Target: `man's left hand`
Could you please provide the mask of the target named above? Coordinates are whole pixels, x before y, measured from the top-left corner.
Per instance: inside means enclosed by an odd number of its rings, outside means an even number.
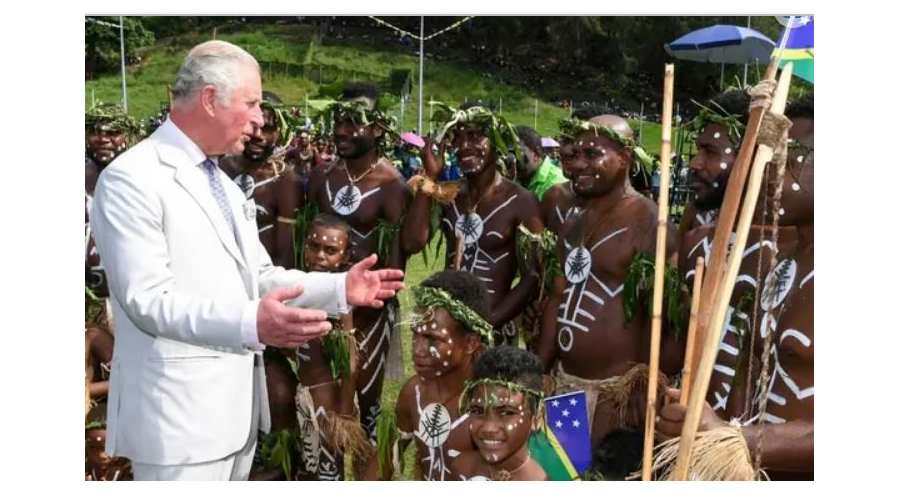
[[[375,270],[371,269],[377,261],[377,255],[373,254],[360,261],[350,268],[346,275],[346,297],[349,305],[379,308],[384,305],[384,300],[394,297],[397,291],[403,290],[405,286],[402,280],[404,276],[403,271],[398,269],[385,269]]]
[[[680,389],[669,388],[666,395],[674,402],[665,406],[660,410],[656,427],[656,431],[666,440],[681,436],[683,427],[687,412],[687,406],[682,405],[678,402],[680,398]],[[726,422],[719,418],[706,401],[704,405],[698,427],[698,432],[701,432],[726,425]]]

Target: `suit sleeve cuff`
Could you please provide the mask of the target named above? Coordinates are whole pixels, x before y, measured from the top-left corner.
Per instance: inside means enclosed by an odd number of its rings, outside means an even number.
[[[254,300],[247,303],[243,310],[241,322],[241,337],[243,345],[248,349],[253,350],[263,350],[266,346],[259,342],[257,327],[257,314],[260,300]]]
[[[336,282],[336,289],[335,289],[337,309],[339,314],[345,314],[349,312],[351,308],[347,302],[346,289],[346,273],[341,273],[337,275]]]

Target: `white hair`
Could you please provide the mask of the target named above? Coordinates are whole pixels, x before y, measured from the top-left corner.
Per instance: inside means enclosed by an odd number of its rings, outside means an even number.
[[[231,94],[241,83],[241,71],[248,65],[259,71],[259,66],[254,57],[241,48],[228,42],[214,40],[199,44],[190,50],[177,73],[175,82],[172,88],[173,102],[174,107],[183,109],[187,106],[190,99],[204,86],[211,85],[218,90],[218,103],[226,104]]]

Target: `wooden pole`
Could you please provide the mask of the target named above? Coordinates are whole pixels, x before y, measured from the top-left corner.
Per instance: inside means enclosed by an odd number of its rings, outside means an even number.
[[[674,76],[674,64],[666,64],[664,71],[664,82],[661,149],[661,163],[660,167],[661,179],[657,223],[651,334],[649,373],[642,470],[642,481],[649,481],[652,467],[652,455],[655,433],[657,395],[662,319],[663,286],[666,262],[666,242],[668,218],[669,179],[673,100]]]
[[[757,201],[766,164],[772,159],[774,151],[770,146],[760,145],[754,159],[733,246],[727,262],[724,276],[714,299],[710,327],[705,336],[698,371],[693,382],[695,386],[689,398],[689,404],[683,428],[675,468],[674,477],[677,481],[686,479],[699,423],[712,370],[718,350],[719,336],[714,334],[722,327],[741,261]],[[793,64],[788,62],[782,70],[770,109],[773,114],[783,114],[786,102]]]
[[[698,257],[696,264],[691,303],[690,320],[688,329],[686,349],[682,377],[682,385],[679,403],[683,405],[687,405],[690,391],[691,381],[691,372],[694,355],[694,348],[697,326],[697,317],[702,287],[702,283],[705,266],[703,257]]]
[[[712,299],[715,295],[722,277],[728,245],[748,174],[763,113],[762,108],[752,108],[737,158],[732,169],[715,229],[710,257],[706,269],[706,278],[702,291],[699,311],[696,344],[702,345],[707,334],[718,335],[719,331],[710,333],[709,329]],[[776,55],[767,68],[764,79],[769,80],[774,79],[779,62]],[[696,376],[699,360],[695,357],[691,371]]]
[[[459,270],[461,266],[461,262],[462,256],[464,249],[464,236],[458,234],[456,244],[454,260],[454,270]]]

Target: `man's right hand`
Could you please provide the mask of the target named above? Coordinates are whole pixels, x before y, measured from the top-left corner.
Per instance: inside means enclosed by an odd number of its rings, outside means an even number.
[[[294,298],[302,294],[304,289],[302,285],[294,287],[276,289],[271,291],[261,299],[257,311],[257,334],[260,342],[269,346],[295,349],[311,340],[319,338],[329,331],[332,326],[325,311],[310,309],[294,308],[286,306],[283,302]]]
[[[433,139],[429,138],[425,140],[425,144],[421,151],[422,163],[422,167],[427,177],[433,181],[437,179],[444,167],[444,154],[446,147],[446,141],[443,141],[439,148],[438,156],[433,153]]]

